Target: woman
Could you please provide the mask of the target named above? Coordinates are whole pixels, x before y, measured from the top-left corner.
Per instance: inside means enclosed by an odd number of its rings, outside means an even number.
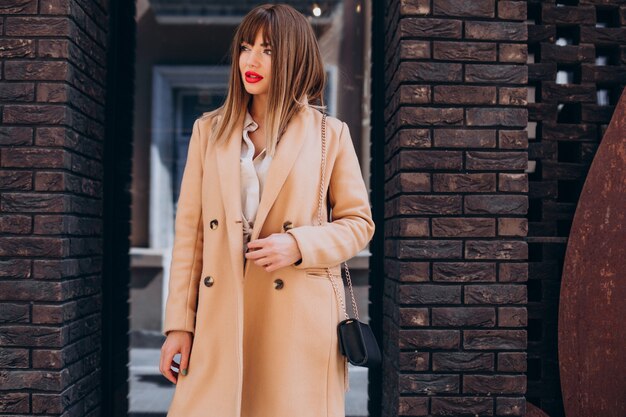
[[[368,244],[374,232],[368,196],[347,125],[334,117],[326,117],[326,191],[334,220],[316,226],[320,183],[322,114],[308,100],[322,99],[325,80],[319,48],[311,26],[303,15],[287,5],[262,5],[245,16],[233,39],[231,74],[226,102],[219,109],[204,114],[194,122],[178,205],[164,331],[167,337],[161,352],[161,372],[177,386],[168,416],[177,417],[344,417],[344,398],[347,388],[347,363],[338,348],[336,328],[343,315],[325,268],[329,266],[343,295],[339,263],[354,256]],[[180,366],[172,361],[176,353],[182,354]]]

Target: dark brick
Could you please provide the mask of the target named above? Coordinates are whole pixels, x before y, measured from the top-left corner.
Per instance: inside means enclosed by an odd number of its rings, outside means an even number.
[[[2,153],[2,157],[1,162],[3,167],[14,167],[27,168],[31,167],[42,168],[60,168],[69,167],[69,156],[61,149],[49,149],[27,148],[15,148],[11,149],[5,149]]]
[[[412,394],[419,394],[419,393],[431,395],[437,393],[459,393],[459,375],[447,375],[417,374],[400,374],[399,387],[401,394],[411,393]]]
[[[527,326],[527,311],[525,307],[498,307],[498,325],[501,327],[523,327]]]
[[[522,237],[528,235],[528,219],[524,218],[498,218],[498,236],[513,236]]]
[[[61,346],[67,342],[67,333],[63,328],[55,327],[47,327],[43,326],[33,327],[22,325],[12,325],[10,326],[4,326],[2,332],[0,332],[0,343],[4,346],[38,346],[42,347],[46,346],[55,347]]]
[[[0,347],[0,368],[29,368],[29,353],[28,349],[20,348],[10,348]]]
[[[496,43],[474,42],[462,42],[436,41],[433,44],[433,54],[434,58],[439,60],[462,61],[496,61]]]
[[[6,212],[64,212],[70,210],[69,198],[64,195],[60,194],[26,193],[3,193],[0,199],[0,208]]]
[[[460,332],[457,330],[400,330],[399,335],[399,348],[404,349],[458,349],[460,344]]]
[[[491,263],[477,262],[438,262],[433,264],[433,281],[460,282],[492,282],[496,280],[495,264]]]
[[[407,262],[395,260],[392,261],[388,259],[385,262],[385,270],[388,276],[393,277],[398,277],[400,282],[423,282],[429,280],[429,262]]]
[[[22,370],[18,371],[13,370],[9,371],[0,370],[0,385],[7,390],[33,389],[37,390],[60,391],[66,379],[67,371],[63,372],[39,371]]]
[[[28,171],[4,170],[0,172],[0,190],[4,191],[7,190],[30,190],[32,187],[32,173]]]
[[[438,372],[478,371],[494,371],[494,353],[466,352],[432,352],[433,362],[433,371]]]
[[[430,237],[430,231],[428,223],[428,219],[414,218],[404,218],[402,219],[391,219],[387,222],[385,230],[385,237]]]
[[[496,314],[494,308],[486,307],[434,307],[432,310],[432,325],[444,327],[493,327],[496,322]]]
[[[466,304],[524,304],[527,302],[526,291],[526,286],[517,284],[491,284],[487,285],[467,285],[465,288],[464,299]]]
[[[462,256],[461,249],[462,248],[461,241],[445,240],[408,240],[397,242],[396,256],[400,259],[429,259],[452,258],[459,258]]]
[[[0,281],[0,300],[19,301],[17,300],[30,301],[43,300],[56,301],[60,301],[63,285],[59,282],[26,280],[24,281]]]
[[[62,61],[34,61],[30,60],[26,61],[15,60],[5,62],[5,76],[7,80],[57,80],[62,81],[67,80],[70,69],[67,63]]]
[[[458,82],[462,81],[462,64],[458,63],[442,63],[415,61],[401,62],[393,80],[394,83],[406,82],[409,81],[413,83],[418,82]],[[408,111],[413,109],[404,109]]]
[[[402,39],[400,45],[399,58],[404,59],[427,59],[431,57],[430,52],[430,42],[410,39]]]
[[[596,19],[595,7],[588,5],[577,5],[575,6],[559,5],[560,6],[545,4],[542,9],[542,23],[547,24],[586,24],[595,25]]]
[[[26,323],[30,321],[30,308],[28,304],[22,304],[2,303],[0,306],[0,324],[11,323]],[[2,282],[0,282],[0,288],[2,288]],[[4,297],[0,294],[0,300]]]
[[[397,114],[397,126],[442,125],[458,125],[462,123],[463,119],[463,109],[457,108],[451,108],[429,107],[419,106],[421,107],[401,108]]]
[[[509,65],[479,64],[466,64],[465,69],[465,81],[469,82],[492,83],[525,83],[528,81],[526,66],[520,65]]]
[[[398,402],[399,402],[398,409],[398,416],[403,417],[428,416],[428,405],[429,399],[425,397],[406,397],[400,396]]]
[[[474,17],[495,17],[495,9],[494,0],[474,0],[470,2],[454,0],[433,0],[433,14],[436,15],[455,16]]]
[[[71,36],[71,22],[69,18],[65,17],[12,17],[8,16],[5,21],[5,34],[11,36],[26,36],[30,37],[39,36]]]
[[[524,193],[528,192],[528,177],[526,173],[498,173],[499,185],[499,191],[508,192],[519,192]]]
[[[528,111],[524,108],[469,108],[466,110],[467,124],[469,126],[492,126],[515,127],[526,127],[528,120]]]
[[[69,244],[68,239],[44,237],[23,237],[0,237],[0,256],[25,256],[48,257],[60,257],[68,254]]]
[[[15,145],[28,145],[32,144],[33,140],[33,129],[29,127],[18,127],[0,126],[0,145],[4,146]],[[1,164],[4,168],[7,165]],[[8,149],[3,149],[4,153]]]
[[[469,397],[444,397],[438,396],[432,398],[432,402],[431,409],[432,415],[439,416],[451,416],[460,417],[465,416],[469,417],[484,416],[493,416],[493,398]]]
[[[70,42],[66,39],[38,39],[38,51],[39,57],[44,58],[70,58]]]
[[[497,415],[502,416],[512,416],[517,417],[526,416],[526,399],[523,397],[516,398],[508,397],[498,397],[496,400],[496,411]]]
[[[501,263],[499,266],[499,282],[526,282],[528,279],[528,263]]]
[[[70,2],[67,0],[40,0],[40,9],[42,14],[69,14],[71,11],[70,6]]]
[[[394,200],[395,206],[392,214],[429,215],[461,214],[461,196],[451,195],[403,195]]]
[[[22,413],[27,414],[30,410],[30,402],[28,393],[0,393],[0,413]]]
[[[499,372],[527,372],[527,356],[526,352],[499,352],[498,355],[497,364],[497,368]]]
[[[473,148],[477,147],[484,148],[488,147],[490,148],[495,147],[495,130],[469,129],[434,129],[434,146],[439,147],[450,147]],[[435,92],[437,92],[437,87],[435,87]]]
[[[525,41],[528,35],[527,28],[527,24],[524,22],[498,22],[470,21],[469,20],[465,22],[465,37],[469,39],[499,40],[504,41]]]
[[[410,150],[404,151],[399,154],[399,164],[402,169],[414,169],[432,170],[455,169],[460,169],[462,165],[462,153],[459,151]]]
[[[406,285],[400,285],[398,293],[398,304],[457,304],[461,302],[461,286],[454,286],[430,284],[408,284]]]
[[[485,218],[457,218],[445,217],[443,218],[436,218],[432,220],[433,224],[432,232],[434,237],[486,237],[495,236],[495,219]]]
[[[464,330],[463,345],[464,349],[491,350],[495,349],[500,350],[525,350],[527,346],[527,336],[525,330]]]
[[[31,277],[31,261],[28,259],[9,259],[7,260],[0,260],[0,278],[22,279]]]
[[[477,173],[475,174],[433,174],[433,189],[437,192],[468,192],[466,193],[474,192],[478,193],[487,192],[496,192],[496,178],[494,173]]]
[[[500,240],[496,241],[467,241],[465,248],[465,259],[528,259],[528,248],[526,242],[520,241],[513,241]]]
[[[400,352],[399,359],[400,369],[407,371],[427,371],[429,368],[429,353],[423,352]]]
[[[3,122],[7,123],[26,124],[62,124],[67,123],[69,118],[67,112],[66,107],[58,105],[5,105],[3,113]]]
[[[527,101],[528,93],[527,88],[515,87],[501,87],[499,90],[499,104],[505,105],[520,106],[525,106],[528,104]]]
[[[523,64],[527,62],[528,51],[526,44],[500,44],[499,47],[498,59],[500,62],[519,63]]]
[[[434,102],[437,103],[462,104],[482,104],[487,105],[496,103],[496,88],[493,86],[475,86],[453,85],[440,85],[434,87]],[[465,131],[467,134],[475,131]],[[478,134],[481,132],[477,132],[474,134]]]
[[[463,375],[463,392],[468,393],[480,393],[501,394],[508,394],[525,393],[526,389],[526,375]]]
[[[461,38],[462,20],[427,18],[419,18],[405,18],[400,20],[397,29],[402,37],[415,37],[438,38]]]
[[[527,131],[523,130],[499,130],[499,147],[505,149],[526,149],[528,145],[528,136]]]
[[[0,59],[9,58],[35,58],[35,45],[33,39],[0,39]]]
[[[34,349],[32,353],[33,361],[33,368],[54,369],[60,369],[66,366],[66,360],[67,352],[72,348],[65,348],[65,350],[38,349]],[[77,359],[81,356],[76,351],[73,359]]]
[[[386,191],[390,192],[385,197],[390,197],[399,193],[420,192],[427,192],[431,190],[430,175],[425,173],[401,172],[392,179],[389,184]]]
[[[488,214],[509,215],[514,214],[523,215],[527,214],[528,208],[528,197],[523,195],[467,195],[465,198],[465,213],[472,214]]]
[[[400,309],[400,326],[407,327],[420,327],[429,325],[429,314],[428,309],[424,308],[407,308],[405,307]]]
[[[501,0],[497,2],[497,10],[499,19],[520,20],[526,20],[527,16],[527,1],[517,1]]]
[[[10,82],[12,83],[0,83],[0,99],[4,101],[11,102],[29,102],[34,100],[34,84],[32,83]],[[0,144],[4,144],[3,143],[0,138]]]

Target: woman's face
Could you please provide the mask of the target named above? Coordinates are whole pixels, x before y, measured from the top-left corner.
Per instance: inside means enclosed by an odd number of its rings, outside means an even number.
[[[239,67],[242,78],[245,88],[248,93],[253,95],[266,94],[269,90],[271,71],[271,49],[269,45],[263,43],[263,33],[259,30],[253,45],[243,41],[240,46]]]

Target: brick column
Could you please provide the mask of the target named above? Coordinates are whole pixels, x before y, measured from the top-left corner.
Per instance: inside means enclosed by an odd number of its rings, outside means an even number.
[[[78,0],[18,0],[2,4],[0,24],[1,107],[0,148],[0,414],[99,416],[100,395],[107,392],[101,385],[101,332],[103,249],[103,190],[105,142],[105,111],[109,2]],[[123,163],[124,153],[116,155]],[[116,307],[123,312],[124,303]]]
[[[386,51],[385,249],[384,346],[383,416],[469,415],[484,416],[521,416],[525,414],[527,325],[527,246],[526,242],[528,201],[527,156],[527,50],[526,1],[462,0],[389,0],[386,18]]]

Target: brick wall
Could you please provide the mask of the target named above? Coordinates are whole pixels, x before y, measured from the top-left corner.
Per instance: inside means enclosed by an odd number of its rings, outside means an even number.
[[[525,413],[527,326],[527,212],[528,208],[527,147],[527,34],[525,1],[463,0],[389,0],[386,9],[385,126],[385,256],[383,416],[469,415],[486,416],[521,416]]]
[[[103,237],[104,230],[103,213],[105,130],[108,24],[108,2],[103,0],[18,0],[4,3],[0,11],[0,105],[0,295],[0,414],[21,415],[37,414],[83,416],[99,415],[98,403],[106,388],[101,386],[102,305]],[[116,307],[123,311],[123,303]]]
[[[559,290],[566,245],[578,199],[590,165],[626,82],[626,7],[617,1],[568,1],[559,4],[534,1],[528,2],[529,36],[529,159],[532,165],[532,171],[529,176],[529,234],[528,331],[528,400],[545,410],[552,417],[564,417],[559,378],[557,350]]]

